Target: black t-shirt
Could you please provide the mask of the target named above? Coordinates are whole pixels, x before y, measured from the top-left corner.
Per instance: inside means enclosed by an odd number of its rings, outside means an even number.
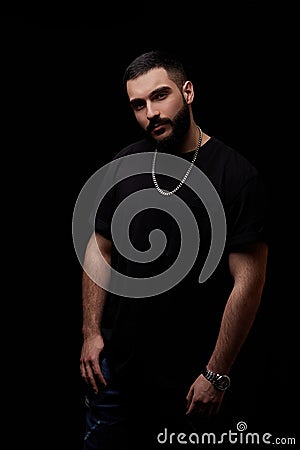
[[[200,243],[198,254],[193,266],[180,282],[161,294],[142,298],[129,298],[109,292],[105,306],[102,325],[107,355],[119,378],[142,378],[162,385],[173,386],[180,380],[188,385],[208,361],[216,340],[224,307],[232,286],[232,282],[227,263],[229,253],[242,251],[246,243],[266,239],[265,231],[266,215],[266,196],[264,186],[257,170],[244,156],[213,137],[200,148],[195,164],[212,183],[221,201],[226,219],[226,240],[224,250],[216,269],[204,283],[199,283],[198,278],[209,251],[211,240],[211,224],[209,215],[199,196],[185,184],[174,194],[183,200],[195,218],[199,229]],[[177,222],[165,211],[150,206],[134,216],[128,229],[124,219],[124,228],[122,222],[122,215],[118,217],[119,229],[128,234],[133,246],[142,252],[149,248],[149,236],[152,230],[159,229],[166,234],[166,248],[155,260],[144,263],[133,261],[121,254],[117,248],[113,247],[112,266],[115,270],[130,277],[145,278],[161,273],[173,265],[181,246],[181,235]],[[117,182],[104,198],[97,211],[94,230],[110,240],[112,218],[118,205],[134,192],[154,187],[150,165],[149,172],[127,177]],[[147,140],[141,140],[125,148],[114,157],[121,162],[123,156],[155,151]],[[179,180],[157,174],[157,181],[163,189],[173,190]],[[179,155],[187,161],[192,161],[194,151]]]

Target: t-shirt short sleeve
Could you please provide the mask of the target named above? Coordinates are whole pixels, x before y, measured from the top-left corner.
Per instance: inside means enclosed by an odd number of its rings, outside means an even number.
[[[96,213],[95,220],[95,232],[99,233],[107,239],[112,240],[111,227],[111,221],[113,216],[114,208],[115,201],[114,188],[111,188],[105,195],[98,206]]]
[[[228,252],[241,251],[246,244],[257,241],[261,241],[268,242],[268,196],[266,187],[259,175],[255,175],[246,182],[233,200],[229,206],[227,213],[227,233],[226,248]]]

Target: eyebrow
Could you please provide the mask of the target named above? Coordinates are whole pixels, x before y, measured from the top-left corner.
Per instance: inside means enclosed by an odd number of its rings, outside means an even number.
[[[149,96],[150,98],[164,91],[171,91],[171,87],[167,86],[160,86],[151,92]],[[140,98],[135,98],[130,101],[130,104],[133,106],[142,102],[144,102],[144,99]]]

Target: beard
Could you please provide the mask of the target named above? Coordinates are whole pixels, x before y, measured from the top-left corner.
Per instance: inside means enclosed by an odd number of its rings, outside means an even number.
[[[190,119],[190,115],[189,108],[185,101],[184,102],[183,106],[173,119],[164,119],[157,121],[155,121],[155,125],[160,124],[170,124],[173,130],[171,134],[167,137],[160,140],[157,140],[152,137],[149,132],[146,132],[147,136],[156,147],[158,151],[171,154],[179,154],[179,148],[182,141],[189,129],[191,120]],[[151,129],[152,124],[150,122],[149,128]]]

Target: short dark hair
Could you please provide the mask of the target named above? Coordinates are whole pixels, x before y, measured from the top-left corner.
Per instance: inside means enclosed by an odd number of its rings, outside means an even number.
[[[186,73],[182,63],[175,55],[166,52],[164,51],[154,50],[142,54],[134,59],[127,67],[124,72],[123,81],[124,88],[126,89],[126,85],[128,80],[134,79],[142,75],[155,68],[161,68],[165,69],[168,74],[169,78],[181,89],[184,83],[187,79]]]

